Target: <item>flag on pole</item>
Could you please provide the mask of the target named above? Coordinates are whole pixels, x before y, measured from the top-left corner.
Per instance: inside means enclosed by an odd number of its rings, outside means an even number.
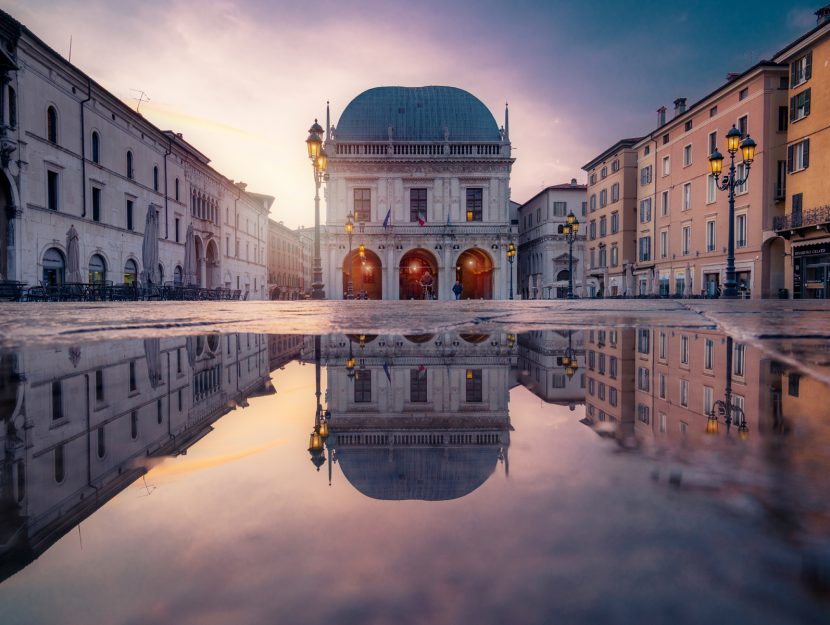
[[[388,362],[384,362],[383,367],[384,372],[389,382],[391,382],[391,375]]]
[[[425,218],[420,209],[418,212],[418,217],[417,221],[420,226],[424,226],[425,222]]]
[[[418,370],[419,378],[423,379],[426,374],[426,367],[422,364],[418,366]]]
[[[447,224],[449,227],[450,223],[450,214],[448,209],[447,220]]]
[[[390,207],[387,212],[387,213],[383,222],[383,228],[385,229],[389,227],[389,225],[391,217],[391,207]]]

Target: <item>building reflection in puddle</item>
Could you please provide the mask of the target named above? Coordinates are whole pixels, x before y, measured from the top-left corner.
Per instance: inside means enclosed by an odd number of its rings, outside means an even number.
[[[328,431],[324,450],[315,448],[313,432],[310,450],[317,467],[327,460],[330,480],[333,464],[338,464],[345,479],[362,494],[379,500],[447,500],[460,498],[479,488],[501,463],[506,473],[509,469],[510,421],[508,411],[509,384],[515,357],[515,337],[504,333],[484,334],[443,333],[401,336],[383,335],[333,335],[315,340],[315,362],[326,365],[327,407],[317,425]]]

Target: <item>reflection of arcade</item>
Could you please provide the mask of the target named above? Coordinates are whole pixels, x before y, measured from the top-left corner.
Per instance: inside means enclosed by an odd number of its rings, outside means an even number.
[[[181,454],[212,430],[212,424],[236,405],[246,405],[247,396],[270,392],[268,353],[265,336],[246,334],[216,335],[95,344],[61,350],[34,348],[0,356],[0,408],[3,421],[0,438],[5,453],[0,462],[0,580],[5,579],[47,550],[59,538],[148,471],[153,457]]]
[[[404,255],[400,261],[399,280],[399,287],[400,299],[408,300],[413,299],[438,299],[438,266],[434,256],[426,250],[411,250]]]
[[[468,249],[458,257],[456,268],[456,279],[461,283],[462,289],[461,299],[493,299],[493,267],[492,260],[486,252],[478,249]]]
[[[519,336],[518,365],[520,375],[519,382],[544,401],[550,403],[566,405],[572,409],[585,401],[585,375],[582,369],[584,358],[583,331],[558,331],[546,330],[524,333]]]
[[[378,499],[395,500],[411,499],[432,500],[454,499],[471,493],[487,480],[499,462],[503,462],[507,471],[510,423],[507,409],[509,376],[514,339],[502,334],[457,335],[445,333],[433,335],[364,337],[353,347],[351,338],[340,335],[324,338],[323,359],[327,367],[329,423],[328,454],[330,476],[333,462],[338,464],[349,483],[367,496]],[[351,358],[358,364],[352,373],[346,366]]]

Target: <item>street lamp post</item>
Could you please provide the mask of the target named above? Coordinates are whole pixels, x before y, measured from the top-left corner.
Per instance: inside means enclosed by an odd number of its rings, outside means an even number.
[[[349,248],[348,263],[349,261],[347,289],[347,299],[352,300],[353,298],[353,278],[352,273],[354,265],[352,254],[352,238],[354,223],[354,217],[352,212],[350,212],[347,217],[347,221],[345,227],[346,232],[348,236]]]
[[[559,233],[564,235],[569,247],[568,260],[568,278],[567,299],[574,299],[573,288],[573,243],[577,238],[579,227],[579,222],[573,212],[570,212],[566,219],[566,224],[559,224]]]
[[[316,120],[309,130],[309,135],[306,141],[308,150],[308,154],[312,164],[315,184],[315,216],[314,245],[312,267],[312,288],[311,295],[312,299],[325,299],[324,285],[322,279],[322,268],[320,248],[320,187],[326,173],[327,165],[327,156],[322,144],[323,129]]]
[[[711,173],[718,188],[728,192],[729,207],[728,212],[728,250],[726,264],[726,274],[722,298],[736,298],[738,295],[736,287],[735,268],[735,188],[745,184],[748,178],[750,167],[755,158],[756,142],[748,135],[741,141],[742,132],[733,125],[726,135],[728,152],[730,156],[730,165],[728,175],[724,175],[720,181],[723,168],[723,156],[716,148],[709,158]],[[735,165],[735,154],[741,149],[745,171],[743,178],[738,178]]]
[[[514,299],[513,292],[513,265],[516,254],[516,247],[511,241],[507,248],[507,259],[509,263],[509,299],[512,300]]]

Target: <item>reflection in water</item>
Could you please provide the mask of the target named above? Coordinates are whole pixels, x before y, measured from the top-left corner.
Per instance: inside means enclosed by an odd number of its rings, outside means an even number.
[[[212,430],[211,424],[238,405],[246,405],[246,397],[270,391],[269,371],[296,356],[302,337],[267,337],[248,333],[87,345],[67,350],[38,348],[3,354],[0,363],[0,408],[4,424],[0,436],[4,449],[0,482],[0,580],[5,578],[49,548],[59,538],[142,475],[161,457],[187,453],[188,448]]]

